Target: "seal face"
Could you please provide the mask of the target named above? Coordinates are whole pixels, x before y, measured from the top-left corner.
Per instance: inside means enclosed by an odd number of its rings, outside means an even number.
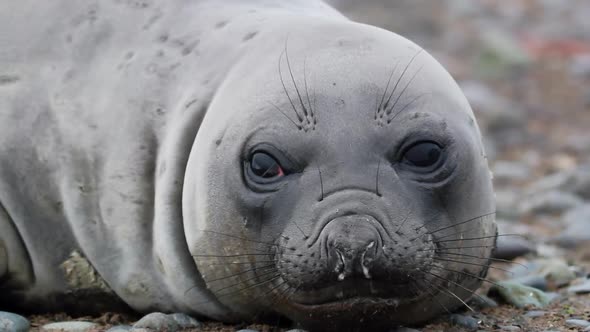
[[[23,34],[9,39],[14,46],[0,56],[0,60],[13,64],[14,74],[0,88],[0,288],[9,295],[7,303],[24,307],[55,308],[64,294],[82,311],[90,309],[98,291],[121,301],[138,311],[181,311],[224,321],[255,320],[278,315],[308,327],[320,329],[385,328],[424,321],[466,302],[485,277],[496,233],[492,184],[479,132],[470,107],[453,79],[431,56],[410,41],[390,32],[350,21],[320,1],[226,1],[153,1],[138,7],[128,2],[80,2],[73,6],[64,0],[28,6],[10,4],[11,19],[0,20]],[[16,60],[29,52],[35,60],[24,64]],[[64,20],[27,19],[57,14]],[[33,48],[22,40],[40,41]]]
[[[409,324],[427,320],[440,313],[454,309],[471,296],[485,277],[496,235],[491,179],[472,112],[455,83],[439,64],[417,46],[398,36],[367,26],[329,23],[313,25],[290,33],[286,43],[246,61],[249,67],[237,67],[231,78],[246,77],[253,83],[247,86],[230,84],[222,88],[211,106],[211,112],[227,112],[232,121],[218,121],[198,134],[191,158],[197,148],[207,152],[188,164],[199,184],[184,189],[185,229],[190,250],[207,286],[223,304],[244,317],[274,312],[313,328],[360,326],[385,329],[393,323]],[[248,71],[254,61],[257,72]],[[319,30],[327,37],[315,36]]]

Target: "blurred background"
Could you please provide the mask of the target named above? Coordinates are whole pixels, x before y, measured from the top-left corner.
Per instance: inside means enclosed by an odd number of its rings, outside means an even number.
[[[590,238],[590,116],[590,0],[482,0],[478,1],[466,0],[434,1],[428,0],[331,0],[331,4],[352,19],[389,29],[414,41],[432,54],[447,68],[460,85],[471,104],[483,134],[494,179],[498,205],[497,210],[502,233],[515,232],[531,235],[528,242],[519,244],[535,251],[541,243],[553,243],[561,247],[571,248]]]

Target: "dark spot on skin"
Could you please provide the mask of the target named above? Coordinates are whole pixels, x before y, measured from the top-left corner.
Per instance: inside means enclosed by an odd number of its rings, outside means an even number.
[[[20,77],[16,75],[0,75],[0,86],[3,85],[8,85],[13,84],[19,81],[20,79]]]
[[[157,40],[162,43],[164,43],[168,41],[169,36],[167,34],[163,34],[159,36]]]
[[[249,40],[256,36],[258,34],[257,30],[256,32],[251,32],[245,35],[242,40],[244,41],[244,42]]]
[[[217,23],[216,22],[215,28],[219,29],[222,28],[228,24],[228,21],[221,21]]]
[[[191,53],[197,47],[200,42],[200,40],[196,40],[192,42],[184,47],[183,48],[181,53],[185,56]]]
[[[63,79],[64,82],[68,81],[73,78],[75,71],[73,69],[69,69],[71,70],[67,70],[64,74]]]
[[[63,210],[63,203],[60,201],[59,201],[54,204],[54,209],[56,213],[61,213]]]
[[[130,52],[132,51],[128,52],[125,55],[125,59],[128,60],[132,59],[134,56],[134,52]]]
[[[157,108],[156,110],[156,114],[161,116],[161,115],[165,114],[165,110],[162,108]]]
[[[333,82],[332,85],[335,86],[336,86],[336,82]]]
[[[193,99],[191,100],[187,103],[185,105],[185,109],[187,109],[199,100],[197,99]]]
[[[217,139],[215,142],[216,146],[218,146],[222,143],[222,139]]]

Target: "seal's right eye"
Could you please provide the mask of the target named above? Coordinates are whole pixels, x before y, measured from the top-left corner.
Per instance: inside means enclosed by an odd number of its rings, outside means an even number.
[[[408,164],[414,167],[424,168],[433,167],[439,162],[442,157],[442,149],[437,143],[431,142],[426,141],[415,144],[405,151],[403,157],[403,161]]]
[[[251,157],[249,162],[250,166],[250,169],[253,175],[260,178],[267,179],[272,179],[281,177],[285,175],[284,170],[276,159],[272,156],[267,153],[263,152],[254,152]]]

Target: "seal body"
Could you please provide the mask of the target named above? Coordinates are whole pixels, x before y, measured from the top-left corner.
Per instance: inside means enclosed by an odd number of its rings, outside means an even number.
[[[310,327],[371,325],[376,328],[424,321],[458,306],[469,298],[485,277],[496,234],[492,185],[478,129],[469,105],[451,77],[432,57],[408,40],[390,32],[350,21],[328,5],[316,0],[277,1],[82,1],[24,1],[2,4],[0,18],[0,285],[5,308],[61,309],[69,304],[88,312],[97,301],[109,305],[117,301],[138,311],[181,311],[223,321],[255,320],[276,314]]]

